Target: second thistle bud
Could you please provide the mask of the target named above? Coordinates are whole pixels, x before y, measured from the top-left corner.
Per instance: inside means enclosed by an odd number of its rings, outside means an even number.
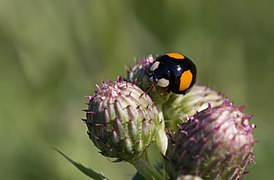
[[[180,125],[179,130],[174,135],[170,135],[170,141],[167,153],[167,165],[170,175],[175,178],[181,175],[190,174],[199,176],[205,179],[242,179],[248,164],[252,161],[254,141],[252,131],[253,133],[254,125],[249,124],[251,116],[244,114],[241,107],[239,108],[233,106],[232,104],[225,101],[222,105],[213,108],[209,108],[197,114],[192,118],[186,122]]]
[[[156,108],[148,95],[145,93],[137,86],[119,79],[116,83],[109,82],[109,84],[103,83],[103,87],[98,87],[98,91],[93,96],[89,97],[90,101],[86,113],[86,121],[89,136],[97,148],[99,148],[104,156],[116,158],[118,160],[129,160],[141,154],[154,140],[159,128],[159,123],[158,112]]]
[[[212,107],[214,107],[220,105],[221,105],[224,100],[224,98],[221,94],[206,86],[196,85],[194,85],[190,92],[185,95],[171,94],[168,100],[163,106],[164,118],[166,119],[167,123],[167,128],[172,131],[175,132],[178,128],[178,124],[183,123],[181,122],[186,122],[188,116],[192,116],[197,112],[199,112],[207,108],[209,103]]]

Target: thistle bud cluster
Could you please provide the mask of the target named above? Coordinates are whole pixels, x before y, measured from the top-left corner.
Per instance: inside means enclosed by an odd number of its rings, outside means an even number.
[[[87,125],[89,137],[102,155],[112,158],[116,158],[116,161],[126,161],[131,163],[136,167],[138,176],[145,179],[242,179],[247,167],[253,160],[253,148],[254,144],[253,131],[255,126],[249,122],[253,117],[243,112],[243,107],[236,107],[225,98],[222,94],[215,91],[208,87],[199,85],[194,85],[186,95],[167,92],[160,88],[155,87],[149,80],[149,69],[155,59],[151,56],[149,56],[128,69],[126,78],[119,77],[115,82],[102,83],[92,96],[86,96],[89,100],[84,121]],[[156,163],[151,163],[148,156],[147,151],[154,143],[159,144],[165,150],[154,150],[155,154],[162,153],[162,158]]]

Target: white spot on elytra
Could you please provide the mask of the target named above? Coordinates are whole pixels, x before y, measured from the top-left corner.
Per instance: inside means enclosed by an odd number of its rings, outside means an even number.
[[[162,78],[158,80],[157,85],[161,87],[167,87],[169,84],[169,80]]]
[[[150,71],[153,71],[157,69],[160,63],[160,62],[157,61],[153,63],[150,68]]]

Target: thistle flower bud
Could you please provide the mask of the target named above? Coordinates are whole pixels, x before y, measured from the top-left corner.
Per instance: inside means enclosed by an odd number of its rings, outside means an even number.
[[[160,105],[164,103],[168,100],[169,94],[170,93],[165,90],[167,89],[160,88],[151,82],[149,79],[150,68],[153,63],[155,60],[151,54],[150,56],[146,57],[138,62],[132,67],[127,69],[127,82],[130,82],[135,84],[139,87],[144,91],[147,92],[155,104]]]
[[[169,100],[163,105],[163,109],[164,117],[166,121],[166,125],[168,129],[174,132],[178,129],[178,124],[182,124],[180,123],[187,121],[188,116],[193,116],[197,111],[199,112],[207,108],[210,103],[211,108],[220,105],[224,100],[223,96],[215,91],[206,86],[194,85],[192,89],[185,95],[176,94],[172,94],[169,96]]]
[[[146,57],[140,61],[137,62],[134,66],[127,69],[127,81],[135,84],[143,90],[147,92],[148,91],[151,89],[151,84],[149,80],[149,71],[150,67],[154,61],[155,59],[151,56],[147,56],[149,57]]]
[[[186,122],[180,125],[179,130],[174,135],[170,134],[169,145],[166,158],[167,168],[171,177],[175,178],[181,175],[190,174],[199,176],[204,179],[242,179],[246,168],[253,159],[253,149],[254,141],[252,133],[255,125],[250,125],[249,121],[251,120],[252,116],[247,115],[242,112],[243,108],[241,107],[234,107],[232,103],[225,101],[222,105],[213,108],[209,108],[195,115]]]
[[[156,108],[148,95],[142,91],[139,87],[130,83],[126,82],[119,78],[116,83],[109,82],[109,84],[103,83],[101,88],[98,85],[98,90],[94,95],[89,97],[90,100],[88,105],[88,109],[86,112],[86,124],[88,128],[88,133],[90,138],[98,149],[100,149],[103,155],[109,157],[117,158],[117,161],[125,160],[129,160],[139,155],[154,141],[160,125],[159,124],[158,112]]]

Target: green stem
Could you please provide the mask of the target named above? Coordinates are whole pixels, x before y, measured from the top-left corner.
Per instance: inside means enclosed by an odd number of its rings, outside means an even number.
[[[156,139],[156,143],[158,147],[160,152],[161,152],[161,154],[165,155],[167,149],[168,143],[168,139],[166,134],[165,125],[164,117],[162,109],[162,108],[161,104],[160,107],[158,104],[157,108],[158,108],[160,124],[160,128],[157,135]]]
[[[155,169],[155,167],[146,160],[145,157],[141,156],[140,157],[129,162],[135,166],[135,167],[142,176],[147,179],[153,179],[162,180],[166,179]],[[144,154],[145,156],[145,153]]]

